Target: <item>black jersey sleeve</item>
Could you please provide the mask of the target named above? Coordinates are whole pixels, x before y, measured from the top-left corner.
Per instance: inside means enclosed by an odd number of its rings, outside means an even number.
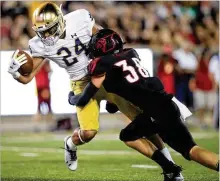
[[[106,55],[108,56],[105,56],[93,59],[89,64],[88,67],[88,74],[91,76],[96,76],[101,75],[109,71],[111,68],[114,62],[115,58],[115,57],[111,55]]]
[[[106,72],[106,67],[103,66],[101,62],[102,61],[101,57],[97,58],[96,58],[92,60],[89,64],[88,69],[88,74],[91,76],[97,76],[102,74]]]
[[[135,57],[140,60],[140,58],[136,50],[132,48],[128,49],[127,48],[128,54],[127,56],[131,57]]]

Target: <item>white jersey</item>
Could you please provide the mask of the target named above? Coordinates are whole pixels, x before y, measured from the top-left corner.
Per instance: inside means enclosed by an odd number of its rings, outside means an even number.
[[[60,67],[65,68],[69,75],[71,80],[78,80],[87,75],[87,67],[89,59],[86,54],[85,46],[88,45],[92,35],[92,29],[94,25],[95,21],[88,11],[84,9],[79,9],[68,14],[63,17],[66,23],[66,35],[64,39],[60,39],[52,46],[46,46],[41,40],[38,36],[36,36],[29,40],[29,45],[31,53],[33,57],[42,57],[48,59],[57,63]]]

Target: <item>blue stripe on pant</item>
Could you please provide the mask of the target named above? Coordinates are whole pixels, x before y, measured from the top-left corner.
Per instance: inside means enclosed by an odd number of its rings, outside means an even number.
[[[186,105],[187,107],[192,108],[193,108],[193,93],[190,91],[189,86],[189,81],[187,80],[183,80],[179,82],[176,85],[176,95],[175,95],[178,100]]]

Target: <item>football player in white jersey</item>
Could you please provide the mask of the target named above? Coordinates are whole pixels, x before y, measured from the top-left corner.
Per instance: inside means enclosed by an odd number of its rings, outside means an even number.
[[[8,71],[18,81],[24,84],[29,83],[44,64],[45,60],[50,60],[55,62],[61,67],[66,69],[70,77],[72,90],[74,94],[78,94],[82,92],[84,88],[90,80],[90,78],[87,74],[87,67],[89,60],[87,56],[87,46],[92,35],[100,29],[101,27],[95,24],[95,20],[88,11],[84,9],[80,9],[63,16],[61,9],[56,4],[49,2],[41,4],[34,12],[32,21],[33,23],[33,29],[37,35],[29,41],[29,46],[31,54],[32,54],[34,67],[32,73],[27,76],[21,75],[18,71],[21,65],[27,62],[26,58],[24,54],[18,55],[18,49],[13,55]],[[77,114],[80,126],[81,127],[75,130],[72,136],[68,136],[64,139],[65,151],[65,162],[69,169],[73,171],[77,169],[77,154],[76,156],[77,146],[89,142],[96,134],[99,128],[99,124],[98,120],[99,114],[99,102],[104,99],[117,105],[120,111],[124,114],[131,120],[139,114],[140,110],[129,102],[118,96],[113,94],[107,93],[103,87],[97,94],[95,99],[91,100],[85,108],[77,107]],[[143,139],[135,141],[126,145],[137,150],[146,156],[149,156],[149,152],[151,152],[153,147],[152,143]],[[155,136],[156,140],[154,143],[169,160],[172,160],[168,150],[164,146],[159,137]]]

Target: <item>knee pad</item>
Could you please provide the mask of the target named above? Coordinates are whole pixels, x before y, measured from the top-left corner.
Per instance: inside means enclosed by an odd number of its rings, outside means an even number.
[[[190,161],[191,160],[190,157],[190,153],[187,151],[181,153],[182,155],[185,159]]]
[[[127,127],[121,130],[120,135],[119,137],[121,141],[134,141],[140,138],[147,137],[145,136],[150,136],[154,134],[154,125],[153,127],[152,122],[149,117],[144,114],[141,114],[137,116],[131,123],[127,125]]]
[[[191,143],[191,145],[189,145],[187,149],[183,151],[181,151],[182,156],[186,159],[190,161],[191,160],[190,156],[190,152],[193,147],[196,146],[196,143],[192,142],[194,143]]]
[[[183,151],[185,152],[180,152],[183,157],[187,160],[190,161],[191,160],[190,157],[190,153],[187,151]]]
[[[134,141],[138,139],[139,139],[138,136],[133,135],[132,132],[129,131],[125,128],[126,129],[122,129],[119,136],[119,139],[124,142],[130,141]]]
[[[119,110],[117,106],[115,104],[108,102],[106,104],[106,109],[110,114],[114,114],[115,113]]]
[[[185,136],[184,139],[185,137],[185,141],[182,141],[182,144],[186,146],[182,146],[182,148],[181,153],[184,158],[190,161],[191,160],[190,156],[190,152],[193,147],[197,145],[192,137],[189,137]]]

